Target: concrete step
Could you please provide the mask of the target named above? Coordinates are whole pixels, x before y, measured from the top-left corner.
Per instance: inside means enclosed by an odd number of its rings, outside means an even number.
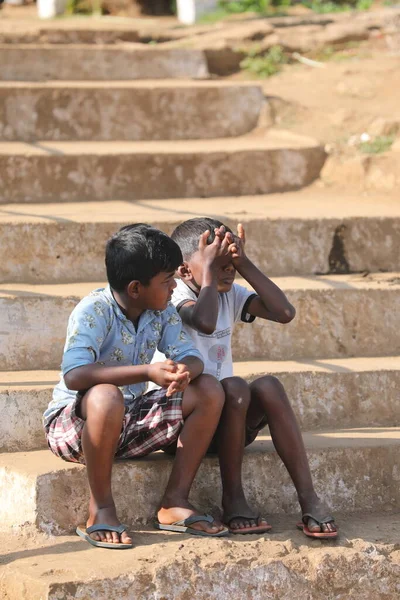
[[[400,339],[396,332],[400,316],[400,278],[398,273],[367,275],[352,275],[299,278],[292,277],[275,278],[276,283],[286,292],[297,311],[296,319],[286,326],[258,319],[253,325],[240,324],[235,330],[233,344],[235,360],[249,360],[261,358],[270,360],[319,359],[326,357],[341,358],[356,356],[394,356],[400,354]],[[79,299],[103,284],[80,284],[42,285],[0,284],[0,330],[4,336],[0,351],[0,371],[57,369],[60,363],[65,337],[66,326],[69,315]]]
[[[399,509],[400,489],[398,483],[398,465],[400,453],[400,428],[359,428],[303,434],[317,491],[329,504],[333,511],[350,512]],[[73,531],[76,525],[84,521],[87,514],[88,493],[85,468],[81,465],[63,462],[47,450],[27,453],[8,453],[0,455],[0,527],[5,530],[24,528],[26,532],[38,529],[45,532],[57,534]],[[153,520],[170,472],[172,458],[160,452],[139,460],[123,461],[116,464],[113,471],[113,487],[120,518],[129,525],[149,522]],[[244,485],[250,502],[264,513],[293,513],[299,510],[295,492],[286,470],[275,452],[269,436],[261,435],[255,443],[246,449],[243,470]],[[220,475],[217,457],[207,457],[203,462],[192,489],[192,501],[209,512],[220,505],[221,495]]]
[[[277,376],[286,388],[302,430],[311,430],[337,427],[342,428],[377,426],[400,426],[400,416],[398,412],[400,380],[400,357],[373,357],[364,358],[286,361],[277,362],[267,361],[239,362],[234,365],[234,373],[250,381],[267,374]],[[0,452],[12,452],[38,450],[46,447],[42,424],[42,415],[51,399],[54,384],[59,380],[59,371],[16,371],[1,373],[0,392]]]
[[[40,44],[0,44],[0,51],[2,58],[0,65],[0,80],[7,81],[83,80],[114,80],[188,78],[202,79],[209,76],[207,63],[203,52],[195,49],[172,49],[129,43],[110,45],[72,44],[62,45]]]
[[[135,23],[125,19],[119,20],[114,17],[107,17],[84,19],[68,15],[68,19],[41,20],[3,19],[0,35],[0,44],[84,44],[110,44],[132,42],[139,42],[140,38],[138,30],[139,22]]]
[[[318,273],[342,273],[356,271],[400,271],[400,206],[398,199],[385,196],[357,197],[344,194],[339,196],[329,191],[314,189],[295,192],[248,197],[186,199],[184,203],[176,200],[157,200],[137,202],[102,202],[46,204],[12,204],[0,206],[0,252],[2,259],[0,282],[49,283],[76,281],[101,281],[104,277],[104,248],[107,238],[122,225],[138,222],[147,222],[169,233],[183,220],[196,216],[209,215],[220,219],[236,230],[237,221],[241,221],[246,226],[247,252],[264,271],[272,276],[289,275],[306,275]]]
[[[263,137],[245,136],[228,142],[224,139],[163,142],[37,142],[33,144],[10,142],[0,143],[0,202],[46,202],[127,199],[132,200],[156,198],[183,198],[201,196],[224,196],[281,192],[306,186],[318,177],[325,160],[325,151],[315,140],[280,130],[269,130]]]
[[[160,80],[155,82],[142,81],[130,82],[76,82],[72,81],[36,83],[0,82],[0,138],[11,141],[59,140],[165,140],[219,138],[243,135],[255,128],[265,101],[261,86],[252,84],[233,84],[228,82],[210,81],[205,82]]]
[[[399,545],[400,519],[399,514],[365,513],[361,515],[337,515],[340,526],[340,538],[334,542],[320,542],[308,539],[294,527],[297,516],[272,517],[273,530],[264,536],[232,536],[228,539],[212,540],[185,535],[170,534],[145,528],[133,531],[134,549],[124,552],[94,549],[75,535],[60,539],[38,534],[32,538],[8,537],[2,555],[3,566],[0,581],[0,595],[7,600],[71,600],[75,598],[103,600],[140,599],[186,600],[191,597],[197,600],[223,600],[227,598],[259,600],[306,600],[339,600],[347,598],[354,600],[395,600],[398,596],[400,569]]]

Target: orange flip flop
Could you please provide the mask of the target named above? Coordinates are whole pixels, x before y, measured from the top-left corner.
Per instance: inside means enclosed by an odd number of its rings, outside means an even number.
[[[312,519],[319,525],[335,522],[333,516],[328,516],[320,520],[311,514],[307,513],[302,516],[302,521],[296,524],[297,528],[303,531],[303,532],[307,537],[319,539],[334,539],[338,537],[338,531],[330,532],[313,532],[309,530],[308,525],[308,520]]]
[[[252,515],[234,514],[230,514],[225,517],[223,523],[228,528],[230,533],[235,535],[258,534],[266,533],[272,529],[271,525],[267,523],[263,524],[260,523],[261,519],[261,515]],[[231,529],[230,524],[233,520],[239,518],[249,520],[254,520],[259,524],[255,526],[237,529]]]

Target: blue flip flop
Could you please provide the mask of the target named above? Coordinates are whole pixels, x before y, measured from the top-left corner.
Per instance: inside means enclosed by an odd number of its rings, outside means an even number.
[[[112,526],[104,524],[97,524],[86,528],[86,525],[79,525],[76,529],[76,534],[92,545],[96,547],[111,549],[128,549],[133,548],[133,544],[121,543],[117,544],[113,543],[96,541],[90,537],[90,534],[95,532],[102,531],[106,531],[115,532],[120,535],[127,530],[126,526],[122,525],[118,526]]]
[[[177,521],[169,525],[162,524],[158,521],[155,522],[155,528],[161,530],[180,533],[185,533],[205,537],[224,537],[229,535],[229,530],[226,528],[219,532],[213,534],[193,528],[191,525],[202,522],[213,523],[214,519],[211,515],[205,514],[203,515],[193,515],[183,520]]]

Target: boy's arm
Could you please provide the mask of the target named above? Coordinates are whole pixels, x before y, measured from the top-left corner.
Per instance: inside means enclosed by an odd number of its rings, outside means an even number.
[[[77,367],[67,372],[64,376],[64,380],[67,387],[71,390],[85,390],[96,385],[103,384],[110,384],[120,387],[133,384],[151,381],[163,387],[167,387],[173,382],[180,380],[176,369],[172,361],[166,361],[151,364],[128,366],[121,366],[109,367],[96,364],[89,364]]]
[[[199,246],[199,251],[202,255],[203,269],[203,276],[200,293],[196,302],[190,300],[180,307],[179,313],[185,325],[205,334],[210,335],[215,331],[218,315],[218,258],[227,254],[229,243],[225,236],[225,232],[221,231],[219,235],[216,235],[212,244],[207,245],[207,238],[211,232],[207,231],[200,237]]]
[[[250,284],[257,294],[257,297],[253,298],[248,306],[247,311],[251,315],[265,319],[282,323],[289,323],[295,316],[295,309],[289,301],[283,291],[258,269],[246,255],[244,251],[245,237],[244,227],[240,223],[238,226],[238,237],[235,249],[233,247],[232,256],[233,264],[241,276]]]
[[[190,338],[182,329],[182,321],[175,308],[171,305],[163,314],[163,331],[157,349],[166,356],[168,364],[172,365],[176,376],[175,380],[169,384],[160,387],[168,387],[167,394],[169,396],[176,392],[183,392],[192,380],[199,376],[203,372],[204,364],[200,353],[194,346]]]
[[[163,387],[168,387],[172,382],[179,381],[183,377],[177,374],[172,361],[159,362],[152,365],[124,366],[104,366],[98,363],[102,345],[108,333],[111,323],[110,308],[95,297],[89,296],[82,300],[75,308],[69,320],[65,347],[62,364],[62,370],[65,384],[69,389],[78,391],[87,389],[99,384],[112,384],[118,386],[124,386],[149,381],[153,381]]]

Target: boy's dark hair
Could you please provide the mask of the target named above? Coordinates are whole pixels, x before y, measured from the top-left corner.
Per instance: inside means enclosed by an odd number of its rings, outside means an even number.
[[[225,227],[227,232],[232,232],[231,229],[224,224],[219,220],[207,217],[201,217],[199,218],[195,218],[185,221],[175,228],[171,236],[172,239],[177,243],[181,250],[183,256],[183,260],[189,260],[194,253],[198,250],[200,236],[207,230],[209,230],[210,234],[207,239],[207,245],[211,244],[215,238],[215,233],[214,229],[223,226]]]
[[[162,272],[174,272],[182,262],[182,255],[178,245],[166,234],[146,224],[140,223],[123,227],[109,239],[106,245],[106,255],[105,259],[108,281],[112,289],[123,292],[131,281],[137,280],[144,285],[148,285],[153,277]]]

